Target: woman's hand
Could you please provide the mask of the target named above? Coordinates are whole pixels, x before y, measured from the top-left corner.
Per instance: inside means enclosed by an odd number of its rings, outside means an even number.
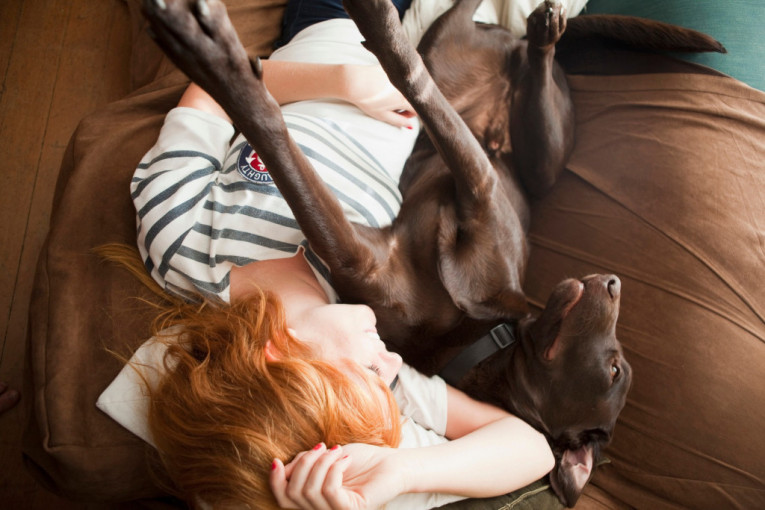
[[[393,449],[360,444],[353,444],[342,447],[336,446],[328,450],[322,443],[312,450],[299,453],[286,467],[278,458],[272,465],[270,485],[278,503],[282,508],[297,508],[305,510],[356,510],[377,508],[405,491],[405,470],[391,462]]]
[[[370,116],[398,127],[413,127],[414,110],[406,99],[390,82],[382,67],[378,65],[344,65],[343,70],[343,81],[346,87],[341,98],[353,104]]]

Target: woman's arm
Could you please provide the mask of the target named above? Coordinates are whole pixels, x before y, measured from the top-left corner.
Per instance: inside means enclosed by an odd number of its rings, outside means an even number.
[[[407,449],[390,449],[356,444],[330,450],[323,447],[299,454],[287,467],[275,460],[271,478],[272,488],[280,504],[287,508],[311,508],[325,503],[330,508],[363,508],[382,504],[401,494],[411,492],[439,492],[471,497],[491,497],[513,491],[542,477],[553,468],[554,458],[545,438],[526,423],[500,409],[474,400],[457,390],[449,389],[450,422],[446,431],[457,439],[439,445]]]
[[[398,90],[393,87],[380,66],[369,66],[338,64],[321,64],[263,60],[263,65],[265,85],[278,104],[282,105],[299,101],[322,98],[339,99],[353,104],[373,118],[401,127],[411,126],[414,115],[411,107]],[[200,87],[192,82],[182,97],[178,105],[194,108],[213,114],[230,122],[229,118],[222,108]]]
[[[495,406],[475,400],[456,388],[447,385],[447,420],[445,437],[452,440],[459,438],[483,426],[503,418],[511,416],[508,412]]]
[[[263,62],[265,86],[280,105],[305,100],[321,98],[339,99],[355,105],[369,116],[400,127],[411,126],[411,118],[415,115],[410,104],[390,82],[386,74],[379,65],[370,66],[366,65],[303,63],[265,60]]]
[[[400,474],[406,486],[403,492],[439,492],[472,497],[488,497],[504,494],[522,487],[546,475],[554,467],[554,458],[545,437],[515,416],[506,416],[483,426],[455,440],[431,447],[396,450],[386,462],[392,462],[405,472]]]

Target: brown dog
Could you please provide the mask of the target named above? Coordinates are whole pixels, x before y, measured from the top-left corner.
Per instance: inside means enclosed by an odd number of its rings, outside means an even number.
[[[530,318],[521,285],[527,257],[526,232],[529,214],[526,194],[541,195],[553,185],[573,147],[573,114],[565,78],[554,59],[555,46],[567,24],[559,6],[545,1],[528,19],[528,40],[517,41],[500,27],[474,24],[470,19],[480,0],[461,0],[432,26],[419,46],[424,60],[405,38],[394,8],[388,0],[346,0],[345,5],[392,81],[413,106],[428,132],[418,140],[400,183],[404,203],[392,226],[377,230],[348,222],[337,201],[289,137],[279,109],[262,84],[259,63],[250,61],[218,0],[145,0],[145,12],[158,43],[182,70],[214,97],[260,155],[315,252],[328,264],[336,290],[346,302],[364,302],[375,310],[381,336],[411,364],[430,374],[444,368],[444,377],[473,395],[507,408],[546,434],[557,458],[551,481],[561,501],[572,507],[591,474],[600,446],[608,443],[631,381],[631,371],[615,335],[621,284],[615,276],[595,276],[559,283],[539,319]],[[607,32],[619,23],[597,23]],[[477,338],[475,347],[462,351]]]

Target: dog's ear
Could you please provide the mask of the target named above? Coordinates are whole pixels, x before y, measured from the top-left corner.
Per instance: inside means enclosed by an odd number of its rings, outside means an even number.
[[[487,290],[492,288],[492,282],[485,285],[476,285],[477,279],[472,279],[468,271],[453,271],[445,272],[444,264],[441,264],[441,278],[443,284],[456,306],[465,312],[470,317],[481,320],[491,320],[498,319],[511,320],[520,319],[529,315],[529,307],[525,294],[517,291],[511,286],[500,289],[495,289],[493,293],[486,292],[488,295],[479,295],[478,290]]]
[[[517,261],[524,260],[525,253],[512,253],[513,249],[523,251],[522,243],[510,243],[502,254],[495,246],[495,233],[490,231],[488,225],[485,229],[475,228],[462,230],[453,208],[442,208],[438,239],[439,253],[438,265],[441,282],[457,306],[472,318],[482,320],[493,320],[498,319],[511,320],[526,317],[529,312],[529,306],[521,284],[521,268]]]
[[[594,459],[594,448],[592,444],[587,444],[575,450],[565,450],[549,476],[552,488],[561,502],[567,507],[574,507],[584,488],[593,473]]]

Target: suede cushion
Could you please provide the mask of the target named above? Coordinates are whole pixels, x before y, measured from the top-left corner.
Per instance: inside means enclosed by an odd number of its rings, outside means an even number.
[[[686,54],[678,56],[684,59],[711,67],[736,78],[760,90],[765,90],[765,62],[762,57],[765,50],[765,39],[762,35],[762,25],[765,20],[765,2],[757,0],[589,0],[586,7],[585,14],[618,14],[639,16],[675,24],[702,31],[718,39],[728,50],[728,54]]]

